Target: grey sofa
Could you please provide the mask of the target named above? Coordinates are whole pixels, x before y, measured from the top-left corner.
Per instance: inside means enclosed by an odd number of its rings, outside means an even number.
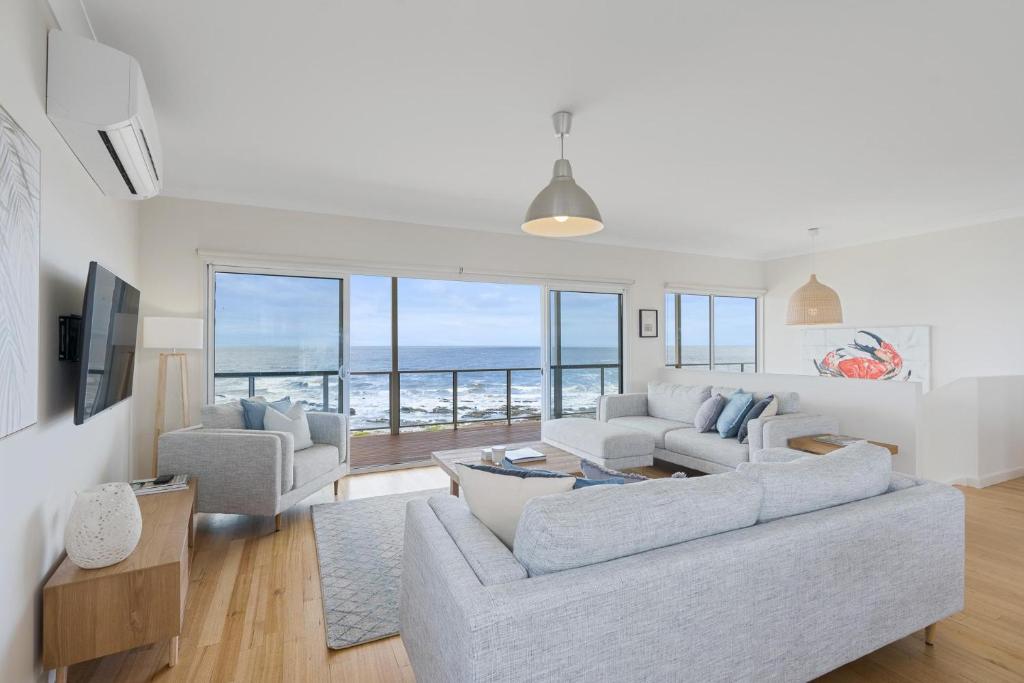
[[[806,487],[793,482],[817,464],[801,463],[777,476],[755,470],[771,466],[751,462],[735,472],[680,480],[665,479],[621,486],[598,486],[532,499],[523,511],[511,552],[457,499],[446,495],[407,504],[399,625],[404,645],[419,683],[589,681],[807,681],[963,609],[964,513],[962,494],[954,488],[893,473],[880,494],[840,504],[837,497],[877,493],[879,467],[890,467],[888,452],[875,456],[865,483],[843,471],[808,473]],[[802,506],[821,509],[769,519]]]
[[[329,484],[335,483],[349,471],[346,416],[336,413],[306,412],[314,446],[295,452],[291,433],[245,429],[240,405],[236,401],[227,404],[207,405],[202,410],[202,425],[169,432],[160,436],[158,443],[158,473],[163,474],[185,473],[199,478],[197,511],[203,512],[274,516],[276,529],[280,529],[280,513]]]
[[[792,392],[772,392],[779,400],[779,415],[750,420],[748,444],[741,443],[735,438],[724,439],[716,432],[700,433],[693,426],[694,416],[704,400],[716,393],[729,398],[737,389],[733,387],[702,385],[681,385],[651,381],[647,393],[637,393],[602,396],[598,406],[598,420],[613,425],[645,432],[654,438],[654,457],[678,465],[709,473],[733,471],[741,462],[749,462],[751,452],[764,448],[785,447],[791,437],[838,432],[838,421],[835,417],[801,412],[799,394]],[[765,394],[755,392],[755,399]]]

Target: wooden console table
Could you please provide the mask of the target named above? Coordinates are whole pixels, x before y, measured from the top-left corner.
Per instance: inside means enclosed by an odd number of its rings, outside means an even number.
[[[825,455],[843,447],[841,446],[817,439],[818,435],[796,437],[788,440],[787,444],[789,448],[819,455]],[[894,456],[898,455],[899,450],[897,445],[884,442],[868,440],[871,443],[885,448]]]
[[[197,483],[193,477],[186,490],[145,495],[138,498],[143,522],[141,538],[133,553],[120,563],[100,569],[81,569],[65,558],[43,589],[43,664],[46,669],[57,669],[57,683],[66,682],[68,665],[169,639],[169,666],[175,666],[178,658],[178,643],[185,607],[194,535],[194,518]]]

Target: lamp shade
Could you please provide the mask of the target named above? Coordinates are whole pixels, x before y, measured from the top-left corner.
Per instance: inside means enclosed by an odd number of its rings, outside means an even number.
[[[560,159],[555,162],[552,180],[537,196],[529,207],[522,225],[523,231],[536,235],[554,237],[569,237],[589,235],[602,230],[604,226],[598,208],[587,192],[577,185],[573,178],[571,166],[568,160]]]
[[[148,316],[143,319],[143,345],[147,348],[200,349],[204,348],[204,320],[199,318],[153,317]]]
[[[795,291],[790,298],[788,304],[786,325],[809,325],[843,323],[843,318],[841,302],[836,291],[818,281],[815,274],[811,274],[808,282]]]

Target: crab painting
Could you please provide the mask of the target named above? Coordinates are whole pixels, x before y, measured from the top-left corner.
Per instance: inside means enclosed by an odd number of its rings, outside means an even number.
[[[903,365],[903,359],[894,346],[882,339],[879,335],[860,329],[855,336],[853,343],[829,351],[820,361],[814,360],[815,367],[822,376],[880,380],[900,379],[906,381],[912,376],[910,370],[901,376]]]

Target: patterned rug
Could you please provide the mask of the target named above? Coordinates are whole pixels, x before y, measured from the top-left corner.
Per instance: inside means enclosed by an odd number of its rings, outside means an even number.
[[[312,506],[312,516],[319,564],[328,648],[340,649],[398,634],[398,604],[405,508],[408,501],[445,493],[446,488],[316,505]]]

